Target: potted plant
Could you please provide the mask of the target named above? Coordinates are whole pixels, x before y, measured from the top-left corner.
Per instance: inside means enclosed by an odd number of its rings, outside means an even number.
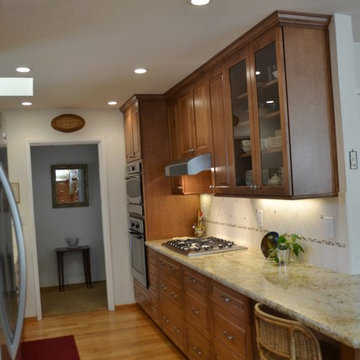
[[[277,263],[280,265],[286,265],[289,263],[290,259],[293,255],[298,256],[300,252],[305,252],[301,245],[297,241],[301,238],[296,234],[283,234],[278,237],[277,246],[273,248],[271,252],[269,257],[273,259]]]

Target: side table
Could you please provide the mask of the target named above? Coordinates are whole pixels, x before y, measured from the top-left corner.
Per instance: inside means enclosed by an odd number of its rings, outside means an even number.
[[[65,253],[72,252],[76,252],[80,251],[82,254],[84,270],[86,287],[91,289],[92,285],[91,276],[90,252],[90,246],[81,246],[77,247],[73,247],[57,248],[55,249],[57,256],[58,275],[59,287],[59,291],[65,291],[64,276],[64,263],[63,259]]]

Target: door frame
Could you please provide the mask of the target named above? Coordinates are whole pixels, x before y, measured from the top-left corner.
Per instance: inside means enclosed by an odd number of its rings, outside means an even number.
[[[97,145],[99,165],[100,194],[101,202],[102,229],[104,249],[105,270],[107,297],[107,306],[109,311],[114,311],[115,307],[114,290],[112,266],[109,210],[108,187],[108,178],[106,170],[105,147],[105,142],[103,138],[90,138],[74,141],[60,141],[30,140],[26,140],[26,153],[28,168],[28,176],[29,202],[30,206],[33,210],[31,218],[29,220],[32,224],[32,233],[30,237],[30,242],[29,246],[31,250],[32,256],[28,258],[28,262],[32,262],[33,272],[35,287],[36,315],[38,320],[42,320],[42,313],[39,274],[39,269],[37,253],[36,230],[35,224],[34,203],[32,175],[31,147],[53,145],[53,146],[70,145]]]

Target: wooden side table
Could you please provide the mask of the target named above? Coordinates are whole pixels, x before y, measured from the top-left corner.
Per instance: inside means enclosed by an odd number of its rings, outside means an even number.
[[[90,246],[78,246],[80,247],[69,248],[71,247],[59,248],[55,249],[57,255],[58,277],[59,287],[59,291],[65,291],[64,276],[64,263],[63,259],[65,253],[72,252],[78,252],[78,251],[82,252],[84,270],[86,287],[91,289],[92,285],[91,276],[90,252]]]

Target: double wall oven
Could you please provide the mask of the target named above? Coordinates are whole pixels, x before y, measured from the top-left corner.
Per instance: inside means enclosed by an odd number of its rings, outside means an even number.
[[[127,199],[128,221],[128,227],[130,246],[132,274],[140,283],[147,287],[147,271],[146,260],[145,237],[145,229],[144,210],[142,186],[142,174],[141,161],[126,165],[126,185]]]

